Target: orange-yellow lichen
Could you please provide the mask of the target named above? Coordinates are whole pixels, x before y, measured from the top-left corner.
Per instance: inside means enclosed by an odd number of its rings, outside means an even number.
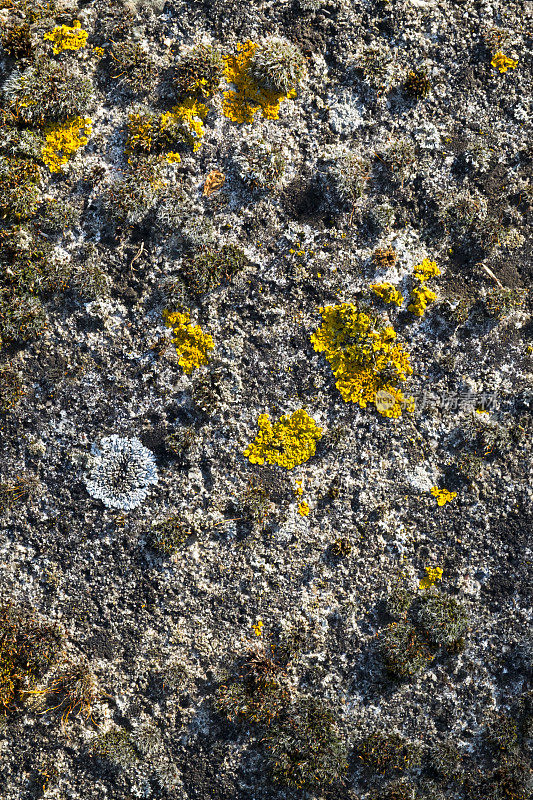
[[[380,414],[389,417],[400,417],[403,409],[414,411],[414,399],[403,395],[397,384],[406,380],[412,373],[408,354],[400,344],[395,343],[396,333],[391,326],[382,328],[377,321],[351,303],[334,306],[327,306],[319,309],[324,322],[310,338],[315,350],[324,353],[336,378],[336,385],[345,401],[357,402],[362,409],[372,402]]]
[[[207,351],[214,348],[213,338],[203,332],[200,326],[195,326],[190,323],[190,317],[189,313],[171,312],[164,310],[163,317],[167,326],[172,328],[174,336],[172,341],[179,356],[179,364],[188,375],[195,369],[208,363]]]
[[[57,26],[51,31],[44,34],[43,39],[53,42],[53,53],[57,55],[65,50],[71,50],[75,51],[85,47],[88,36],[88,32],[81,28],[81,23],[78,21],[74,21],[73,26],[69,27],[65,25]]]
[[[370,284],[371,290],[386,303],[393,303],[400,307],[403,302],[403,297],[399,291],[392,284],[387,282]]]
[[[59,123],[48,126],[45,130],[46,142],[42,150],[42,159],[52,172],[59,172],[63,165],[67,163],[76,151],[87,144],[92,131],[92,120],[88,118],[77,117],[64,123]]]
[[[505,73],[509,68],[514,69],[518,66],[518,61],[509,57],[505,55],[500,51],[493,56],[491,61],[491,65],[499,70],[500,73]]]
[[[266,462],[284,467],[290,470],[308,460],[316,452],[316,441],[322,437],[323,431],[307,413],[304,409],[296,410],[292,415],[283,415],[273,426],[268,414],[261,414],[258,418],[259,432],[253,442],[246,447],[244,454],[250,462],[262,465]]]
[[[280,105],[283,100],[296,97],[297,91],[293,89],[286,93],[267,90],[258,86],[252,78],[249,71],[250,62],[258,46],[249,40],[237,45],[237,54],[224,57],[225,65],[224,74],[227,81],[235,86],[235,90],[230,90],[223,92],[223,114],[232,121],[239,123],[252,123],[256,113],[261,110],[263,117],[270,119],[278,119]]]

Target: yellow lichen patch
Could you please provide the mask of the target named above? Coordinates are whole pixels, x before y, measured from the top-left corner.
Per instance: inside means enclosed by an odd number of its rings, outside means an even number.
[[[259,618],[256,622],[255,624],[252,624],[252,628],[254,631],[256,636],[261,637],[262,635],[262,629],[264,625],[263,621]]]
[[[370,284],[372,291],[386,303],[393,303],[400,307],[403,302],[403,297],[399,291],[392,284],[387,282]]]
[[[457,492],[451,492],[445,489],[439,489],[436,485],[430,489],[432,495],[437,499],[437,505],[442,506],[457,496]]]
[[[239,123],[252,123],[256,113],[261,109],[263,117],[270,119],[278,119],[280,105],[283,100],[295,97],[297,93],[295,89],[291,89],[287,94],[261,88],[254,82],[249,73],[250,62],[258,45],[250,41],[237,45],[237,55],[224,56],[225,66],[224,73],[226,80],[234,85],[236,89],[223,92],[223,114],[232,121]]]
[[[413,268],[413,275],[419,282],[418,286],[414,287],[411,294],[411,302],[408,306],[408,310],[418,316],[423,316],[428,304],[436,299],[437,296],[435,292],[429,289],[426,285],[426,281],[433,277],[439,276],[441,272],[436,262],[432,262],[428,259],[424,259],[421,264],[417,265]]]
[[[46,142],[42,151],[42,159],[52,172],[59,172],[63,165],[67,163],[76,151],[87,144],[92,131],[92,120],[88,118],[77,117],[66,122],[52,125],[45,129]]]
[[[381,328],[375,320],[350,303],[334,306],[327,306],[319,309],[324,322],[310,338],[315,350],[324,353],[336,378],[336,385],[345,401],[357,402],[362,409],[370,403],[374,403],[379,413],[388,417],[400,417],[403,409],[411,411],[415,408],[413,398],[406,398],[397,386],[399,382],[405,381],[412,372],[408,354],[400,344],[395,343],[396,334],[392,327]]]
[[[207,351],[213,349],[214,345],[212,337],[202,331],[200,326],[191,324],[189,313],[171,312],[164,310],[163,317],[167,326],[172,328],[174,336],[172,341],[179,356],[179,364],[187,375],[195,369],[208,363]]]
[[[165,155],[166,161],[170,164],[181,163],[181,156],[176,152],[170,152]]]
[[[438,567],[425,567],[426,572],[426,576],[420,580],[419,585],[419,589],[425,589],[429,588],[442,579],[443,572],[442,568]]]
[[[436,262],[432,262],[427,259],[423,259],[422,263],[414,266],[413,273],[416,278],[421,281],[425,281],[432,277],[440,276],[441,272]]]
[[[418,286],[413,288],[411,295],[411,302],[408,306],[408,310],[418,316],[423,316],[423,315],[429,302],[433,302],[437,297],[436,293],[431,290],[422,283]]]
[[[263,414],[258,417],[259,432],[254,441],[246,447],[244,454],[251,462],[262,465],[266,462],[284,467],[290,470],[306,461],[316,453],[316,441],[322,437],[323,432],[305,410],[301,409],[296,411],[291,415],[283,415],[273,426],[268,414]]]
[[[308,516],[310,512],[310,509],[308,504],[306,501],[302,501],[298,506],[298,513],[302,516]]]
[[[51,31],[44,34],[43,39],[53,42],[53,53],[57,55],[65,50],[70,50],[75,51],[85,47],[88,36],[88,32],[81,28],[81,23],[78,21],[74,21],[73,26],[69,27],[65,25],[57,26]]]
[[[173,107],[171,111],[162,114],[159,125],[160,133],[163,137],[167,136],[172,141],[182,141],[191,146],[195,153],[201,146],[205,131],[203,124],[208,114],[208,107],[194,98],[186,98],[179,104]]]
[[[518,61],[509,57],[505,55],[500,51],[493,56],[491,61],[491,65],[499,70],[500,73],[505,73],[509,68],[514,69],[518,66]]]

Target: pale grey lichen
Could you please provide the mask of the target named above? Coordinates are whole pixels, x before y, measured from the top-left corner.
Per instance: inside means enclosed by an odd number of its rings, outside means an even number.
[[[297,86],[307,73],[305,58],[298,48],[284,37],[271,36],[265,38],[257,48],[252,57],[249,68],[252,79],[263,88],[272,91],[286,93]]]
[[[101,500],[106,507],[129,511],[139,506],[146,498],[149,486],[157,484],[158,480],[155,456],[136,438],[123,438],[115,435],[101,439],[100,446],[92,445],[92,468],[85,480],[87,490],[93,498]]]

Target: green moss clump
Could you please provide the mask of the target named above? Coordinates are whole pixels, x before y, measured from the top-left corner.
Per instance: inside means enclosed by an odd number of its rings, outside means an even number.
[[[254,476],[250,480],[243,492],[238,497],[237,504],[238,514],[246,519],[248,519],[254,524],[260,526],[263,524],[272,506],[266,490],[264,486],[259,479]]]
[[[10,364],[0,365],[0,412],[4,413],[12,409],[20,400],[24,393],[23,385],[21,379],[20,373],[16,370],[12,368]]]
[[[403,88],[406,94],[410,97],[418,99],[427,97],[431,90],[431,84],[424,69],[417,69],[409,72],[407,77],[403,84]]]
[[[360,741],[355,748],[355,754],[368,769],[383,775],[390,772],[401,772],[419,765],[421,761],[421,752],[420,747],[408,741],[402,736],[396,733],[387,734],[377,731]]]
[[[21,24],[9,24],[4,27],[0,35],[1,44],[6,54],[14,60],[29,59],[33,56],[33,45],[32,45],[30,28],[29,24],[26,22]]]
[[[35,476],[28,473],[24,473],[13,479],[0,484],[0,513],[4,512],[20,502],[26,502],[38,493],[40,486],[40,482]]]
[[[189,524],[180,516],[170,516],[153,527],[150,537],[150,543],[153,548],[164,555],[171,556],[178,552],[196,532],[194,528]]]
[[[417,800],[417,796],[414,787],[406,781],[400,780],[389,784],[384,788],[371,793],[369,800]]]
[[[188,288],[196,295],[201,295],[222,284],[229,282],[233,276],[244,268],[248,260],[243,250],[234,244],[226,244],[218,249],[204,248],[192,258],[184,261],[182,274]]]
[[[66,70],[63,64],[45,59],[41,59],[21,73],[14,73],[4,84],[3,91],[9,108],[17,117],[20,122],[32,125],[42,125],[47,122],[56,122],[63,121],[71,117],[85,116],[94,103],[94,92],[91,80],[73,68]]]
[[[109,187],[102,199],[104,208],[110,220],[115,226],[126,223],[131,225],[141,223],[158,202],[168,185],[162,175],[162,165],[157,157],[147,156],[136,160],[135,165],[125,171]]]
[[[56,199],[46,199],[39,208],[36,223],[40,230],[48,235],[57,236],[61,234],[67,230],[79,226],[81,215],[79,209],[67,202]]]
[[[275,659],[273,650],[260,646],[249,650],[239,667],[239,675],[235,680],[221,685],[218,690],[215,701],[215,708],[230,720],[269,724],[281,714],[289,701],[289,695],[285,680],[285,673],[277,659]]]
[[[154,86],[158,73],[157,67],[140,45],[133,41],[128,40],[114,43],[110,54],[113,62],[111,69],[111,78],[120,80],[122,87],[134,95],[142,95],[148,93]]]
[[[324,704],[309,698],[305,698],[288,708],[284,720],[271,725],[264,738],[267,749],[274,779],[293,788],[315,789],[341,779],[347,770],[347,756],[345,744],[338,731],[333,713]]]
[[[350,541],[347,537],[339,537],[332,544],[330,549],[331,555],[337,558],[347,558],[350,554],[352,549],[352,545]]]
[[[123,729],[114,729],[102,734],[101,734],[93,741],[91,749],[93,754],[114,764],[124,767],[130,767],[140,760],[140,756],[130,733]]]
[[[387,670],[391,676],[401,679],[410,677],[426,667],[434,658],[434,653],[412,624],[405,622],[398,622],[390,625],[380,633],[378,640],[378,647]]]
[[[519,308],[524,304],[526,297],[526,290],[515,287],[511,288],[495,287],[486,297],[484,303],[486,313],[490,316],[499,320],[504,318],[513,311]]]
[[[10,157],[0,156],[0,215],[5,219],[27,219],[35,213],[40,197],[39,183],[41,178],[41,173],[38,165],[28,160],[16,157]]]
[[[223,59],[219,50],[209,45],[201,44],[194,47],[186,53],[180,56],[176,61],[173,68],[172,80],[178,97],[195,96],[206,99],[218,90],[223,73],[224,65]]]
[[[441,779],[445,781],[460,781],[462,777],[462,756],[458,749],[450,742],[446,741],[438,745],[431,751],[429,759],[430,766],[434,769]]]
[[[64,290],[67,286],[73,269],[68,261],[57,258],[50,243],[38,238],[30,229],[14,226],[0,232],[0,344],[18,341],[27,341],[41,334],[46,326],[46,316],[39,297],[45,294]]]
[[[30,615],[21,611],[12,605],[8,604],[0,608],[0,710],[7,713],[24,695],[24,691],[30,683],[45,672],[57,658],[61,642],[61,635],[56,626],[38,622]]]
[[[417,622],[424,631],[428,639],[434,644],[451,647],[464,638],[468,630],[469,619],[465,607],[452,597],[448,597],[434,591],[421,598],[417,613]]]
[[[519,745],[519,730],[518,721],[508,714],[499,714],[490,721],[485,731],[485,739],[489,746],[497,752],[509,753],[517,750]]]

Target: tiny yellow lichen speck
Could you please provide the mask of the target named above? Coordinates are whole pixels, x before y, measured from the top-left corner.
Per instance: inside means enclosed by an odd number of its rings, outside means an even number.
[[[284,467],[290,470],[308,460],[316,452],[316,441],[322,437],[323,431],[307,413],[304,409],[296,410],[292,415],[283,415],[273,426],[268,414],[261,414],[258,418],[259,432],[254,441],[246,447],[244,454],[250,462],[262,465],[266,462]]]
[[[69,27],[65,25],[57,26],[51,31],[44,34],[43,39],[53,42],[53,53],[57,55],[65,50],[71,50],[75,51],[85,47],[88,36],[88,32],[81,28],[81,23],[78,21],[74,21],[73,26]]]
[[[179,356],[178,362],[186,374],[190,374],[195,369],[208,363],[207,351],[214,348],[213,338],[201,330],[200,326],[195,326],[190,323],[190,315],[164,310],[163,317],[167,325],[172,328],[174,336],[172,341]]]

